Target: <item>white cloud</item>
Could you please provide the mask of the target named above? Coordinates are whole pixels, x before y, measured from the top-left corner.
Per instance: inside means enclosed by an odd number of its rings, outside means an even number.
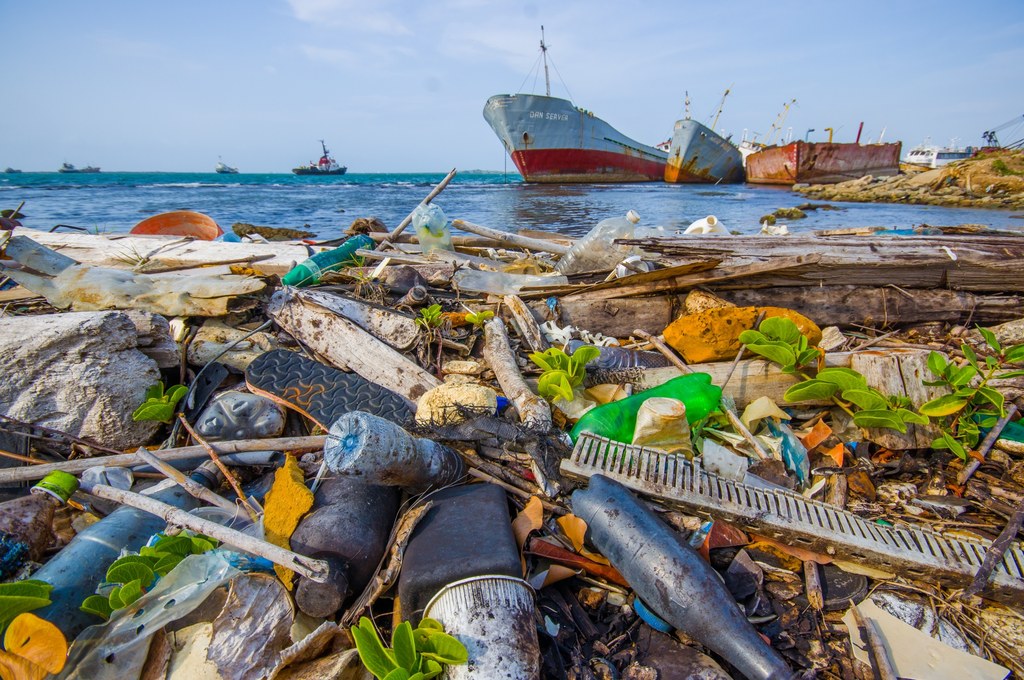
[[[411,35],[412,31],[408,28],[399,16],[398,8],[393,8],[392,3],[378,1],[371,4],[357,0],[287,0],[294,14],[301,21],[322,26],[349,29],[395,36]]]

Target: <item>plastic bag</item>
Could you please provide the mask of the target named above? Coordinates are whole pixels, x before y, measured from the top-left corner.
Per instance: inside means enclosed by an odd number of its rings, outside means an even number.
[[[412,223],[424,253],[439,249],[446,250],[453,250],[447,217],[441,208],[435,204],[418,205],[413,212]]]

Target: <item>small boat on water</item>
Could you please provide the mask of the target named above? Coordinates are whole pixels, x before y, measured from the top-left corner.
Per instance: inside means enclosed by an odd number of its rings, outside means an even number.
[[[780,146],[769,147],[751,154],[746,158],[746,179],[749,183],[790,185],[796,183],[827,184],[856,179],[866,175],[881,176],[893,176],[899,173],[900,142],[891,143],[859,144],[860,131],[856,142],[850,143],[833,143],[830,136],[829,142],[817,142],[797,141]]]
[[[927,138],[923,143],[909,150],[903,162],[914,165],[931,168],[936,168],[958,160],[969,158],[974,155],[974,149],[970,147],[958,147],[954,139],[949,146],[943,147],[931,144]]]
[[[339,165],[330,155],[329,151],[326,148],[324,140],[320,140],[322,146],[323,154],[317,162],[310,161],[308,164],[293,168],[292,173],[299,175],[344,175],[348,167]]]
[[[545,44],[542,31],[541,47],[545,72],[546,95],[522,94],[502,94],[489,97],[482,114],[501,142],[525,181],[552,183],[627,182],[660,181],[664,179],[667,156],[665,150],[643,144],[624,135],[593,113],[577,106],[571,101],[551,96]]]
[[[23,172],[19,169],[17,169],[10,167],[6,167],[3,172],[6,174],[14,174]]]
[[[238,168],[226,165],[223,161],[219,159],[215,167],[215,172],[219,174],[238,174]]]
[[[733,183],[742,182],[744,178],[743,162],[739,149],[728,139],[713,131],[729,91],[727,88],[711,127],[706,126],[692,119],[689,114],[689,96],[685,98],[684,118],[676,121],[663,180],[670,183]]]
[[[93,166],[86,166],[82,168],[78,168],[71,164],[64,162],[58,170],[59,173],[98,173],[101,171],[99,167]]]

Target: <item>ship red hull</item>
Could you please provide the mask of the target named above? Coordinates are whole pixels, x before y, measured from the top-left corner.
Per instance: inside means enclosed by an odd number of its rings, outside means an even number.
[[[569,149],[530,149],[511,152],[512,160],[526,181],[546,183],[627,182],[650,181],[663,181],[665,162],[621,153],[593,150]]]
[[[889,176],[898,174],[901,143],[864,145],[852,143],[811,143],[800,141],[782,146],[769,148],[750,155],[746,161],[746,182],[762,184],[835,183],[859,178],[866,175]]]

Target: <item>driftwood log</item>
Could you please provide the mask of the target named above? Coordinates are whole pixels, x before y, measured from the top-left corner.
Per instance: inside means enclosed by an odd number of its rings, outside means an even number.
[[[496,379],[505,394],[515,406],[523,423],[529,428],[541,432],[547,432],[552,427],[552,417],[550,408],[546,402],[531,391],[524,381],[511,348],[504,322],[496,318],[485,322],[485,333],[484,357],[493,371]]]

